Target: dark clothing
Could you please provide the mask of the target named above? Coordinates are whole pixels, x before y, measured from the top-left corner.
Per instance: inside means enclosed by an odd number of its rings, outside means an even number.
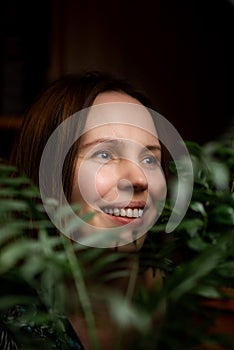
[[[51,350],[55,349],[64,350],[85,350],[68,320],[60,314],[49,318],[50,312],[41,301],[37,293],[24,282],[18,281],[16,276],[0,276],[0,350]]]

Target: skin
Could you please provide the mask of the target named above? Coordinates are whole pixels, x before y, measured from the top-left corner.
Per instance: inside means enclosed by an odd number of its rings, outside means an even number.
[[[140,249],[144,242],[149,227],[153,224],[158,213],[154,203],[165,201],[166,189],[165,179],[160,166],[161,158],[161,147],[157,137],[157,133],[151,117],[147,110],[139,101],[124,93],[118,92],[105,92],[97,96],[89,113],[86,123],[84,132],[81,138],[76,164],[71,201],[81,203],[81,208],[79,212],[80,216],[89,213],[93,214],[84,230],[87,235],[98,229],[104,229],[121,228],[118,237],[114,239],[110,246],[118,246],[118,250],[130,252]],[[111,215],[108,211],[117,209],[125,209],[123,216]],[[108,105],[113,102],[118,104]],[[138,217],[128,217],[132,215]]]
[[[110,230],[117,227],[121,229],[121,236],[118,242],[118,250],[129,253],[126,258],[126,276],[112,279],[108,285],[113,291],[119,291],[123,296],[127,293],[129,285],[129,278],[134,271],[139,268],[136,254],[132,254],[143,245],[149,225],[154,223],[157,213],[155,202],[164,201],[166,194],[166,185],[163,173],[160,166],[161,158],[161,149],[153,121],[146,108],[137,100],[123,93],[117,92],[105,92],[97,96],[89,112],[84,131],[81,137],[76,163],[71,202],[80,202],[81,208],[78,214],[82,215],[92,212],[92,216],[84,230],[87,235],[98,232],[98,228]],[[118,328],[109,313],[105,300],[105,293],[98,293],[95,284],[95,291],[100,297],[97,305],[95,300],[91,300],[95,315],[97,337],[102,350],[110,350],[118,339]],[[89,339],[86,322],[79,309],[74,306],[69,318],[71,323],[87,350],[92,350]],[[162,276],[158,269],[154,275],[149,267],[143,274],[137,274],[134,289],[142,285],[149,290],[161,288],[162,284]],[[113,207],[117,204],[127,207],[148,207],[141,218],[130,218],[110,215],[104,212],[103,208]],[[121,345],[121,349],[129,349],[137,338],[134,329],[125,329]],[[115,271],[118,266],[118,260],[110,266]],[[137,230],[137,237],[132,242],[132,234]],[[97,285],[102,289],[101,282],[97,279]],[[118,105],[111,105],[111,103],[121,103]],[[108,255],[108,250],[104,251]]]
[[[161,288],[162,278],[160,271],[149,268],[138,274],[139,268],[138,254],[133,254],[143,245],[149,225],[153,224],[158,213],[155,207],[155,201],[164,201],[166,194],[166,187],[164,177],[160,167],[161,151],[153,121],[146,108],[137,100],[124,93],[114,92],[105,92],[97,96],[90,110],[77,154],[75,174],[73,181],[71,202],[77,202],[81,204],[81,208],[78,214],[83,215],[89,213],[93,214],[84,230],[84,234],[98,233],[98,229],[104,229],[108,231],[114,228],[120,228],[120,238],[114,241],[112,247],[117,246],[118,250],[126,252],[123,259],[112,262],[96,276],[93,285],[93,275],[84,274],[86,287],[95,287],[89,294],[91,306],[95,317],[97,336],[102,350],[111,350],[118,339],[118,328],[108,308],[106,297],[106,287],[123,295],[127,293],[130,300],[134,293],[136,287],[143,286],[147,289]],[[37,184],[38,178],[38,160],[41,156],[39,145],[43,146],[51,132],[52,124],[47,122],[55,112],[58,124],[75,111],[80,109],[79,96],[75,97],[72,88],[67,90],[65,81],[62,85],[56,85],[30,110],[19,148],[19,155],[18,164]],[[75,331],[87,350],[93,349],[90,342],[86,321],[80,307],[80,298],[72,282],[68,281],[71,308],[68,312],[69,319]],[[125,202],[124,207],[140,207],[147,206],[147,210],[141,218],[131,218],[111,216],[103,211],[102,207],[114,205]],[[122,349],[132,349],[131,340],[134,336],[133,330],[126,329]],[[69,160],[66,169],[66,182],[69,178],[66,194],[70,200],[70,195],[71,165]],[[38,124],[38,131],[34,136],[35,121],[45,113],[44,122]],[[113,102],[119,104],[118,108],[109,105],[109,109],[101,107]],[[59,151],[64,146],[61,144],[53,164],[59,159]],[[116,143],[102,143],[105,138]],[[101,252],[108,255],[110,251],[106,249]],[[114,272],[112,278],[104,279]],[[117,274],[124,269],[124,274]],[[31,163],[30,172],[27,166]],[[136,280],[132,281],[132,274]]]

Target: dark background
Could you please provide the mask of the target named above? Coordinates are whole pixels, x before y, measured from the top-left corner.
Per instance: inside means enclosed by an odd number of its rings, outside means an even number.
[[[39,0],[29,1],[7,0],[0,3],[1,32],[0,41],[1,49],[0,84],[0,157],[8,157],[24,111],[42,87],[52,80],[66,73],[82,71],[86,69],[100,69],[109,71],[127,79],[143,88],[152,100],[157,110],[175,126],[184,139],[198,142],[202,144],[219,137],[229,127],[234,115],[233,80],[234,55],[233,51],[234,39],[234,5],[232,0],[189,0],[185,1],[173,0],[160,0],[135,2],[131,1],[83,0]]]

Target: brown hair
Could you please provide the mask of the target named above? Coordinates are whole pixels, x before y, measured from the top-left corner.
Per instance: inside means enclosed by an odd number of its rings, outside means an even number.
[[[64,76],[50,84],[46,89],[41,92],[27,112],[11,155],[11,163],[15,164],[21,172],[23,172],[38,185],[39,181],[39,166],[42,154],[46,144],[53,131],[66,119],[74,113],[91,106],[97,95],[103,92],[112,91],[121,91],[135,98],[147,107],[152,108],[150,101],[146,98],[142,92],[134,88],[127,82],[116,78],[108,74],[94,71],[96,72],[88,72],[81,75],[72,74]],[[63,168],[63,177],[64,191],[68,201],[70,200],[73,177],[74,177],[74,166],[77,153],[78,140],[71,148],[66,157]],[[56,175],[56,166],[60,157],[61,149],[65,146],[67,139],[65,129],[54,151],[53,166],[54,172]],[[165,172],[165,150],[163,150],[162,165]],[[82,129],[85,125],[78,125],[77,127]]]

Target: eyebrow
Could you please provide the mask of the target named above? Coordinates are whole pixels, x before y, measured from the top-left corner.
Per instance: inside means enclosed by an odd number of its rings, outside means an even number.
[[[95,139],[94,141],[87,143],[83,144],[80,148],[82,149],[97,145],[98,144],[107,143],[118,146],[120,144],[124,142],[124,139],[118,139],[102,138],[98,138],[100,139]],[[152,144],[148,144],[150,145],[145,145],[144,147],[151,151],[162,151],[162,149],[160,145]]]

